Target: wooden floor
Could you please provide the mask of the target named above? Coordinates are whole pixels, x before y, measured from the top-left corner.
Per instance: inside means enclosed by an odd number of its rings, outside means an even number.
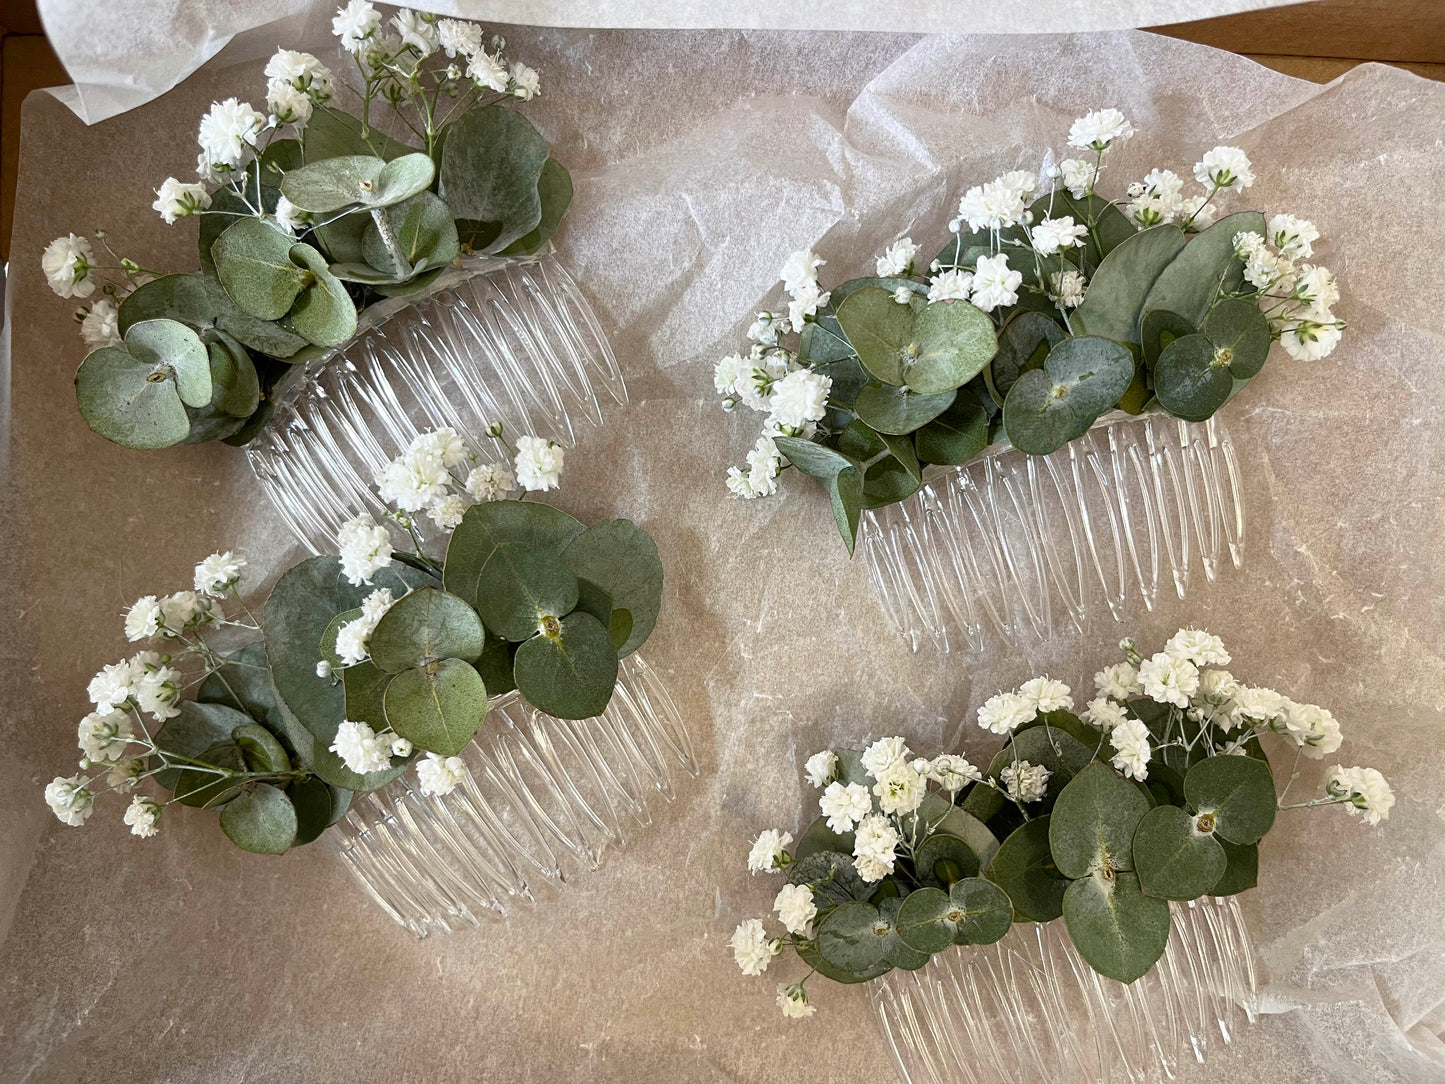
[[[1431,79],[1445,80],[1445,0],[1314,0],[1304,3],[1153,29],[1168,35],[1234,51],[1288,75],[1325,83],[1365,60],[1391,63]],[[45,40],[33,0],[0,0],[0,259],[8,259],[10,229],[14,205],[21,102],[31,90],[69,81]]]

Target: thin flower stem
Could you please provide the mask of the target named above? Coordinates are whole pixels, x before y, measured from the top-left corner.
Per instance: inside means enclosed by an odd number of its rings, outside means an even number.
[[[1286,784],[1277,801],[1279,808],[1292,808],[1283,804],[1288,794],[1291,787],[1294,782],[1300,775],[1299,766],[1302,756],[1304,747],[1301,745],[1297,751],[1291,770],[1291,774]]]

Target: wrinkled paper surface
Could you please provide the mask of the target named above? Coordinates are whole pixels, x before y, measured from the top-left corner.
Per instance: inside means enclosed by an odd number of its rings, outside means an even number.
[[[768,0],[582,0],[412,0],[414,9],[495,23],[572,27],[804,30],[817,29],[901,32],[1004,33],[1099,31],[1168,24],[1277,6],[1292,0],[904,0],[884,5],[871,0],[817,0],[810,4],[787,4]],[[74,83],[55,93],[90,124],[148,102],[171,88],[224,49],[227,64],[267,56],[280,44],[293,48],[329,46],[330,18],[338,6],[336,0],[207,0],[128,0],[123,4],[96,4],[87,0],[40,0],[39,7],[48,37]]]
[[[603,430],[582,430],[556,503],[587,520],[626,514],[655,535],[669,575],[661,622],[644,653],[666,680],[690,724],[704,768],[622,853],[507,923],[418,943],[367,901],[323,844],[275,860],[236,852],[209,817],[181,810],[152,841],[129,838],[113,802],[80,831],[59,826],[40,800],[43,783],[72,764],[88,676],[124,651],[120,614],[137,595],[189,587],[191,565],[217,548],[244,551],[268,581],[297,557],[236,450],[217,445],[128,453],[89,433],[73,406],[72,373],[84,353],[67,304],[46,291],[37,256],[55,234],[107,226],[116,247],[161,267],[194,267],[194,224],[167,228],[149,211],[145,190],[193,165],[193,120],[215,96],[253,93],[261,73],[202,74],[160,100],[91,130],[45,95],[27,102],[13,271],[13,576],[0,791],[0,1079],[182,1081],[398,1079],[771,1081],[893,1078],[866,991],[815,982],[816,1017],[786,1022],[772,1003],[776,984],[803,976],[793,959],[755,980],[739,976],[725,942],[739,919],[768,913],[778,883],[744,872],[749,840],[767,826],[799,831],[816,807],[798,768],[818,748],[899,732],[921,753],[954,748],[987,758],[997,741],[965,720],[984,697],[1042,671],[1069,681],[1081,695],[1125,632],[1152,646],[1185,622],[1222,634],[1241,677],[1332,708],[1346,731],[1340,762],[1381,768],[1400,798],[1387,825],[1372,832],[1337,809],[1284,815],[1261,849],[1261,886],[1242,899],[1264,966],[1266,1017],[1179,1080],[1428,1082],[1445,1078],[1445,781],[1441,510],[1445,505],[1445,281],[1439,273],[1442,85],[1371,65],[1323,88],[1289,79],[1234,56],[1142,33],[1024,39],[782,33],[525,31],[513,34],[512,53],[542,69],[547,92],[531,110],[578,184],[558,246],[611,336],[633,396]],[[1086,107],[1120,106],[1140,130],[1104,174],[1110,194],[1156,165],[1182,173],[1218,141],[1244,146],[1259,178],[1244,204],[1308,216],[1324,234],[1318,257],[1338,272],[1351,331],[1327,363],[1295,364],[1280,352],[1221,417],[1239,446],[1248,518],[1246,567],[1175,601],[1025,650],[995,645],[979,657],[912,654],[884,621],[861,562],[845,558],[821,490],[791,478],[779,500],[726,501],[721,474],[755,439],[754,420],[724,415],[711,389],[711,361],[738,348],[754,307],[774,301],[776,270],[791,249],[815,245],[830,283],[861,273],[899,231],[935,245],[962,187],[1038,161]],[[1305,762],[1300,787],[1312,789],[1333,759]]]

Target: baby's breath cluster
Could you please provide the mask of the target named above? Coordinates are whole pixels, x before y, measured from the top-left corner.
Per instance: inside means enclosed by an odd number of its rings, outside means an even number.
[[[1013,169],[963,192],[949,226],[952,237],[930,261],[909,233],[896,236],[873,261],[873,275],[826,288],[819,276],[828,261],[809,248],[791,254],[780,271],[786,303],[758,314],[748,330],[749,351],[724,357],[714,368],[714,385],[728,411],[743,405],[764,415],[762,432],[742,465],[727,469],[727,488],[744,500],[774,495],[783,469],[793,465],[828,488],[840,532],[852,547],[860,511],[903,500],[921,487],[925,467],[962,465],[1005,439],[1028,454],[1046,454],[1077,438],[1105,414],[1156,409],[1188,421],[1206,420],[1262,368],[1273,340],[1297,360],[1319,360],[1335,349],[1345,324],[1333,314],[1340,293],[1332,272],[1313,261],[1319,230],[1295,214],[1225,213],[1225,203],[1255,184],[1254,166],[1242,148],[1220,145],[1205,152],[1186,178],[1164,167],[1152,169],[1113,200],[1100,193],[1099,180],[1135,129],[1118,109],[1101,109],[1076,119],[1067,136],[1070,158],[1047,153],[1039,169]]]
[[[1218,636],[1188,627],[1146,658],[1129,639],[1120,644],[1125,657],[1094,675],[1096,696],[1076,715],[1072,689],[1045,675],[989,698],[976,711],[977,726],[1008,741],[983,770],[958,754],[916,758],[901,736],[879,739],[862,750],[825,750],[806,759],[803,776],[820,791],[818,816],[797,839],[782,828],[761,832],[747,857],[749,871],[786,876],[772,906],[783,931],[771,934],[762,918],[742,921],[729,942],[745,975],[761,975],[787,947],[811,970],[802,979],[778,987],[778,1006],[791,1018],[813,1012],[806,985],[815,974],[845,982],[867,981],[895,967],[916,969],[950,946],[996,942],[1015,919],[1042,922],[1063,918],[1079,955],[1099,973],[1128,983],[1145,973],[1163,953],[1169,930],[1168,901],[1234,894],[1255,886],[1259,842],[1280,811],[1334,804],[1373,826],[1387,819],[1395,798],[1378,770],[1338,765],[1325,774],[1319,797],[1290,803],[1302,756],[1324,758],[1340,749],[1341,729],[1330,712],[1266,688],[1243,685],[1226,668],[1232,659]],[[1263,742],[1295,751],[1290,775],[1279,792]],[[1107,906],[1119,925],[1110,932],[1088,917]]]

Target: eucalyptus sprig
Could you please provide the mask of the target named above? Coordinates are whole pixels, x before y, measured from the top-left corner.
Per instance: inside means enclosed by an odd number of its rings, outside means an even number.
[[[146,651],[102,669],[88,687],[94,710],[80,723],[81,774],[54,779],[45,792],[53,812],[68,825],[84,824],[99,794],[129,792],[148,779],[160,793],[135,796],[125,816],[135,835],[154,835],[163,812],[174,803],[218,810],[223,831],[239,848],[278,854],[316,839],[345,813],[354,794],[384,787],[415,762],[421,795],[445,796],[469,775],[463,753],[485,721],[490,703],[514,690],[540,711],[569,720],[601,715],[612,699],[621,660],[643,644],[656,624],[664,577],[656,546],[646,532],[622,518],[587,526],[556,508],[524,498],[559,487],[563,449],[533,436],[510,442],[496,423],[487,430],[507,457],[484,459],[449,428],[423,433],[375,478],[386,514],[356,516],[338,531],[338,555],[306,559],[281,576],[257,620],[238,593],[245,560],[229,552],[208,557],[195,571],[196,591],[137,600],[124,621],[129,640],[161,640],[170,653]]]
[[[748,332],[751,349],[718,362],[713,380],[727,410],[746,405],[767,417],[745,467],[729,468],[728,489],[744,500],[773,495],[785,464],[824,483],[839,531],[851,553],[861,512],[901,501],[918,490],[929,466],[959,466],[1006,442],[1028,454],[1045,455],[1074,440],[1110,412],[1158,413],[1188,421],[1207,420],[1261,370],[1275,339],[1297,360],[1328,356],[1346,325],[1331,313],[1340,292],[1330,271],[1309,263],[1319,231],[1303,219],[1242,210],[1215,220],[1222,199],[1253,184],[1252,164],[1239,148],[1214,147],[1193,169],[1202,192],[1186,198],[1180,176],[1156,168],[1117,202],[1095,192],[1110,151],[1134,133],[1122,114],[1109,108],[1076,120],[1067,141],[1086,155],[1056,164],[1050,151],[1039,173],[1015,170],[965,192],[950,227],[953,237],[924,269],[911,236],[898,237],[876,260],[875,274],[823,290],[818,271],[826,262],[809,249],[792,254],[781,271],[787,311],[761,311]]]
[[[1259,841],[1272,829],[1278,811],[1336,804],[1372,826],[1387,818],[1395,796],[1375,769],[1336,766],[1327,773],[1318,797],[1288,802],[1303,757],[1322,758],[1341,747],[1340,727],[1330,712],[1268,689],[1244,686],[1222,667],[1232,661],[1218,637],[1185,628],[1147,660],[1125,639],[1125,659],[1095,674],[1096,696],[1079,715],[1069,686],[1044,676],[991,698],[977,710],[978,725],[1008,739],[984,771],[957,754],[915,759],[901,737],[882,738],[860,753],[844,748],[815,754],[805,765],[807,780],[820,791],[820,815],[799,837],[774,829],[760,834],[748,858],[749,870],[787,875],[773,905],[785,932],[770,936],[760,918],[741,923],[730,941],[742,972],[761,975],[786,946],[811,970],[803,979],[778,986],[778,1003],[788,1017],[814,1012],[805,986],[814,973],[843,984],[870,981],[897,967],[916,971],[942,950],[1000,940],[1014,923],[1062,920],[1079,955],[1098,973],[1128,984],[1145,974],[1164,953],[1171,925],[1169,902],[1232,895],[1257,884]],[[1289,779],[1278,789],[1265,741],[1294,753]]]
[[[77,400],[89,426],[108,440],[137,449],[219,439],[238,446],[250,440],[272,415],[272,390],[289,367],[326,354],[355,335],[360,314],[375,303],[424,290],[467,252],[521,258],[546,246],[572,198],[571,179],[530,121],[504,103],[530,101],[541,89],[535,70],[502,57],[505,42],[472,23],[399,8],[388,22],[368,0],[351,0],[333,19],[333,29],[355,70],[350,84],[311,54],[281,49],[267,63],[266,112],[234,97],[214,104],[199,126],[198,182],[168,178],[156,191],[155,208],[167,223],[198,217],[199,271],[169,275],[112,253],[104,233],[96,234],[109,259],[98,258],[89,240],[71,233],[52,242],[41,259],[47,281],[61,297],[104,295],[75,313],[91,350],[76,373]]]

